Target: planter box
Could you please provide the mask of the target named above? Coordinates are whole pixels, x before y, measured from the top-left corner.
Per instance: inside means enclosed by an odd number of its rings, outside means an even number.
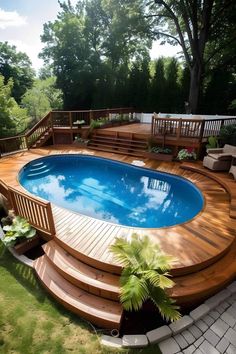
[[[26,240],[14,246],[13,248],[17,254],[21,255],[26,252],[35,247],[38,245],[39,245],[40,238],[39,235],[35,235],[33,238]]]
[[[144,153],[144,157],[151,159],[153,159],[161,161],[172,161],[173,159],[173,155],[169,154],[158,153],[146,152]]]

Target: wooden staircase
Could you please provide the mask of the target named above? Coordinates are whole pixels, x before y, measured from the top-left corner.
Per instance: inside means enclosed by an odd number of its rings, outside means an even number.
[[[31,147],[32,148],[39,148],[43,146],[52,136],[52,129],[48,129],[50,130],[44,132],[34,143]]]
[[[101,133],[99,134],[95,133],[92,137],[87,147],[94,150],[98,150],[108,152],[122,154],[139,157],[143,157],[143,153],[147,150],[147,140],[135,140],[129,137],[120,137],[116,134],[112,135],[106,135]]]
[[[119,302],[119,276],[99,270],[88,265],[75,258],[62,248],[53,240],[42,246],[46,254],[39,258],[33,263],[37,274],[41,282],[51,294],[59,302],[66,308],[98,326],[104,328],[115,329],[119,329],[120,327],[123,310]]]

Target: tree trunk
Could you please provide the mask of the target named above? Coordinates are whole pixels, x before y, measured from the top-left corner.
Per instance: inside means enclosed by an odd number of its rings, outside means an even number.
[[[186,112],[187,110],[189,111],[185,113],[197,113],[198,105],[199,101],[199,97],[201,86],[202,71],[202,67],[199,63],[195,63],[190,72],[190,83],[189,98],[188,105],[186,105]]]

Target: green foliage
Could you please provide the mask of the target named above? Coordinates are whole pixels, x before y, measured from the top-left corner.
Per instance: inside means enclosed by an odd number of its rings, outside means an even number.
[[[173,259],[169,256],[165,255],[160,249],[158,245],[152,243],[147,236],[142,237],[136,234],[133,234],[131,240],[128,241],[123,238],[117,238],[115,242],[110,248],[110,250],[113,254],[115,259],[124,267],[120,278],[121,288],[120,300],[124,308],[129,311],[133,310],[137,311],[141,309],[143,303],[149,299],[155,304],[163,318],[170,320],[176,320],[180,318],[180,314],[176,305],[174,305],[174,301],[166,295],[166,289],[172,288],[174,284],[173,282],[169,277],[168,271],[170,270]]]
[[[173,151],[169,148],[167,147],[163,147],[156,146],[152,147],[149,151],[154,153],[171,154],[172,152]]]
[[[218,138],[215,136],[210,136],[208,139],[208,144],[206,146],[207,149],[217,148],[219,147]]]
[[[233,125],[227,125],[222,127],[220,131],[220,140],[221,140],[223,144],[229,144],[235,146],[236,146],[236,124],[231,124]]]
[[[177,158],[179,160],[196,160],[197,158],[197,156],[194,150],[195,149],[189,148],[183,148],[185,149],[181,149],[178,153]]]
[[[12,225],[5,225],[3,228],[4,232],[5,230],[6,232],[2,240],[5,245],[5,246],[10,247],[23,240],[29,239],[35,236],[36,232],[36,231],[25,219],[18,216],[16,216],[13,220]]]
[[[12,90],[13,86],[13,82],[11,78],[5,85],[4,82],[4,77],[0,74],[0,138],[14,135],[20,132],[25,129],[28,123],[28,118],[26,110],[19,107],[15,100],[11,95]]]
[[[8,44],[8,42],[0,42],[0,74],[4,76],[5,80],[5,85],[11,77],[13,81],[12,94],[17,103],[20,103],[22,97],[27,89],[31,88],[33,84],[33,79],[35,74],[31,66],[31,63],[29,58],[25,53],[21,52],[17,52],[16,47]]]
[[[62,94],[60,90],[55,88],[55,82],[56,80],[53,76],[44,80],[37,79],[34,83],[33,88],[27,90],[22,99],[22,103],[26,108],[28,113],[34,120],[38,120],[42,118],[47,112],[53,109],[58,109],[62,108]]]
[[[145,7],[141,0],[130,0],[121,3],[114,0],[91,0],[84,2],[78,2],[75,7],[65,3],[60,3],[61,9],[56,21],[44,24],[44,33],[41,38],[45,46],[41,54],[46,63],[52,62],[53,71],[57,78],[57,87],[63,91],[64,108],[80,108],[80,109],[105,105],[109,108],[110,104],[116,106],[126,99],[128,71],[130,63],[136,59],[141,61],[148,56],[148,50],[152,44],[147,32],[147,20],[143,15]]]

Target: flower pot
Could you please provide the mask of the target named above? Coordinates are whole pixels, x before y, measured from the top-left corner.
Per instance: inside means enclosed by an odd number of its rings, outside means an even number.
[[[156,153],[150,152],[145,152],[144,155],[144,157],[151,159],[153,159],[161,161],[172,161],[173,157],[173,155],[171,154]]]
[[[39,245],[40,238],[39,235],[36,234],[35,236],[30,239],[27,239],[22,242],[21,242],[13,247],[17,254],[21,255],[33,248]]]

